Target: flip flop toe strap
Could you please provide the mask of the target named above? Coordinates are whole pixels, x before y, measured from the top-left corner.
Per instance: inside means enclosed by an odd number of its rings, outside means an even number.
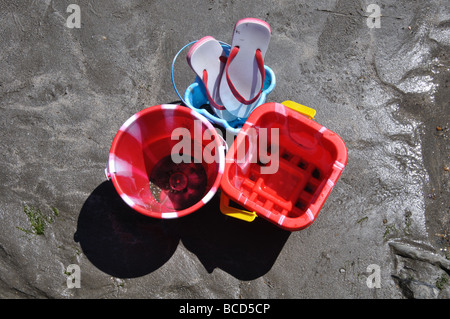
[[[226,108],[222,105],[217,104],[211,96],[207,85],[208,79],[208,73],[206,69],[204,70],[203,71],[203,80],[202,78],[205,87],[208,100],[210,104],[210,105],[219,110],[225,110]]]
[[[258,68],[261,75],[261,87],[259,91],[256,96],[249,100],[245,99],[237,90],[234,85],[229,75],[229,65],[235,57],[239,51],[239,47],[235,46],[231,51],[228,58],[226,66],[226,74],[227,82],[231,91],[237,100],[243,104],[249,105],[257,101],[261,94],[263,89],[265,77],[265,73],[263,57],[260,49],[256,49],[255,56]]]

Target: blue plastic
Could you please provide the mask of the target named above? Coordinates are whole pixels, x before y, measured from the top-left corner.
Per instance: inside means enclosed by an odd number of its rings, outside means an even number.
[[[216,116],[212,110],[207,110],[210,108],[204,85],[200,78],[196,76],[194,83],[188,86],[183,97],[181,96],[176,87],[174,80],[174,76],[173,72],[176,59],[181,52],[189,46],[198,41],[193,41],[184,46],[175,56],[172,63],[171,77],[173,86],[178,96],[183,102],[185,105],[206,117],[211,122],[221,126],[231,133],[237,135],[240,130],[247,119],[248,118],[241,118],[231,121],[227,121]],[[268,95],[274,88],[276,84],[276,80],[275,75],[271,68],[265,65],[265,81],[263,86],[263,90],[257,103],[257,107],[265,103]],[[231,47],[230,45],[219,41],[228,57]]]

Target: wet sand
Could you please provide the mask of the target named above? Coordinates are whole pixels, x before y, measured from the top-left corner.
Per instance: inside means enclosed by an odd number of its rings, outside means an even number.
[[[0,173],[2,180],[0,187],[0,298],[396,298],[450,298],[449,185],[449,8],[443,1],[388,1],[381,5],[380,28],[371,28],[366,10],[371,1],[216,1],[194,0],[182,5],[180,1],[80,1],[81,28],[68,28],[66,23],[70,1],[0,1],[0,112]],[[230,44],[234,23],[247,16],[266,20],[273,30],[265,62],[276,74],[276,87],[268,98],[269,103],[293,100],[317,110],[316,121],[343,137],[350,155],[347,166],[313,225],[302,231],[289,233],[260,218],[249,224],[220,214],[218,195],[201,210],[177,220],[156,220],[137,214],[122,201],[104,174],[111,142],[124,121],[143,108],[164,103],[181,103],[171,83],[172,58],[186,44],[207,35]],[[56,209],[58,213],[52,222],[47,222],[43,236],[22,231],[33,227],[23,209],[27,204],[49,215]],[[196,77],[181,54],[174,68],[176,85],[181,93]],[[67,288],[67,266],[77,264],[81,271],[81,288]],[[370,265],[377,265],[380,272],[380,288],[367,286],[372,272]]]

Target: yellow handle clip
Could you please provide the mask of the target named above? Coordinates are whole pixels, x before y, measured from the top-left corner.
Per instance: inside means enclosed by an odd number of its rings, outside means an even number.
[[[315,113],[316,115],[316,110],[306,106],[300,104],[296,102],[289,100],[287,100],[281,103],[281,104],[294,110],[304,115],[310,119],[314,119]]]
[[[221,192],[220,203],[220,209],[222,213],[222,214],[235,218],[243,220],[248,222],[252,222],[257,216],[256,212],[250,212],[243,209],[234,208],[229,206],[230,201],[227,195],[224,194],[224,192]]]

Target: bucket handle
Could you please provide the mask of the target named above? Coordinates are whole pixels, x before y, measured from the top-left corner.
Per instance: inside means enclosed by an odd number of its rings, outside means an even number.
[[[310,119],[314,120],[314,117],[316,113],[316,110],[312,108],[305,106],[296,102],[289,100],[287,100],[281,103],[281,104],[303,115],[304,115]]]
[[[243,209],[234,208],[229,205],[230,200],[228,196],[223,192],[221,192],[220,201],[220,209],[222,213],[222,214],[235,218],[243,220],[248,222],[252,222],[257,216],[256,212],[250,212]]]
[[[172,62],[171,73],[171,78],[172,84],[176,93],[185,106],[187,104],[183,98],[180,94],[176,86],[174,78],[174,69],[175,63],[177,59],[181,52],[185,50],[188,47],[196,43],[199,40],[195,40],[183,46],[177,53],[174,57]],[[230,45],[224,42],[221,41],[217,41],[223,46],[231,47]]]

